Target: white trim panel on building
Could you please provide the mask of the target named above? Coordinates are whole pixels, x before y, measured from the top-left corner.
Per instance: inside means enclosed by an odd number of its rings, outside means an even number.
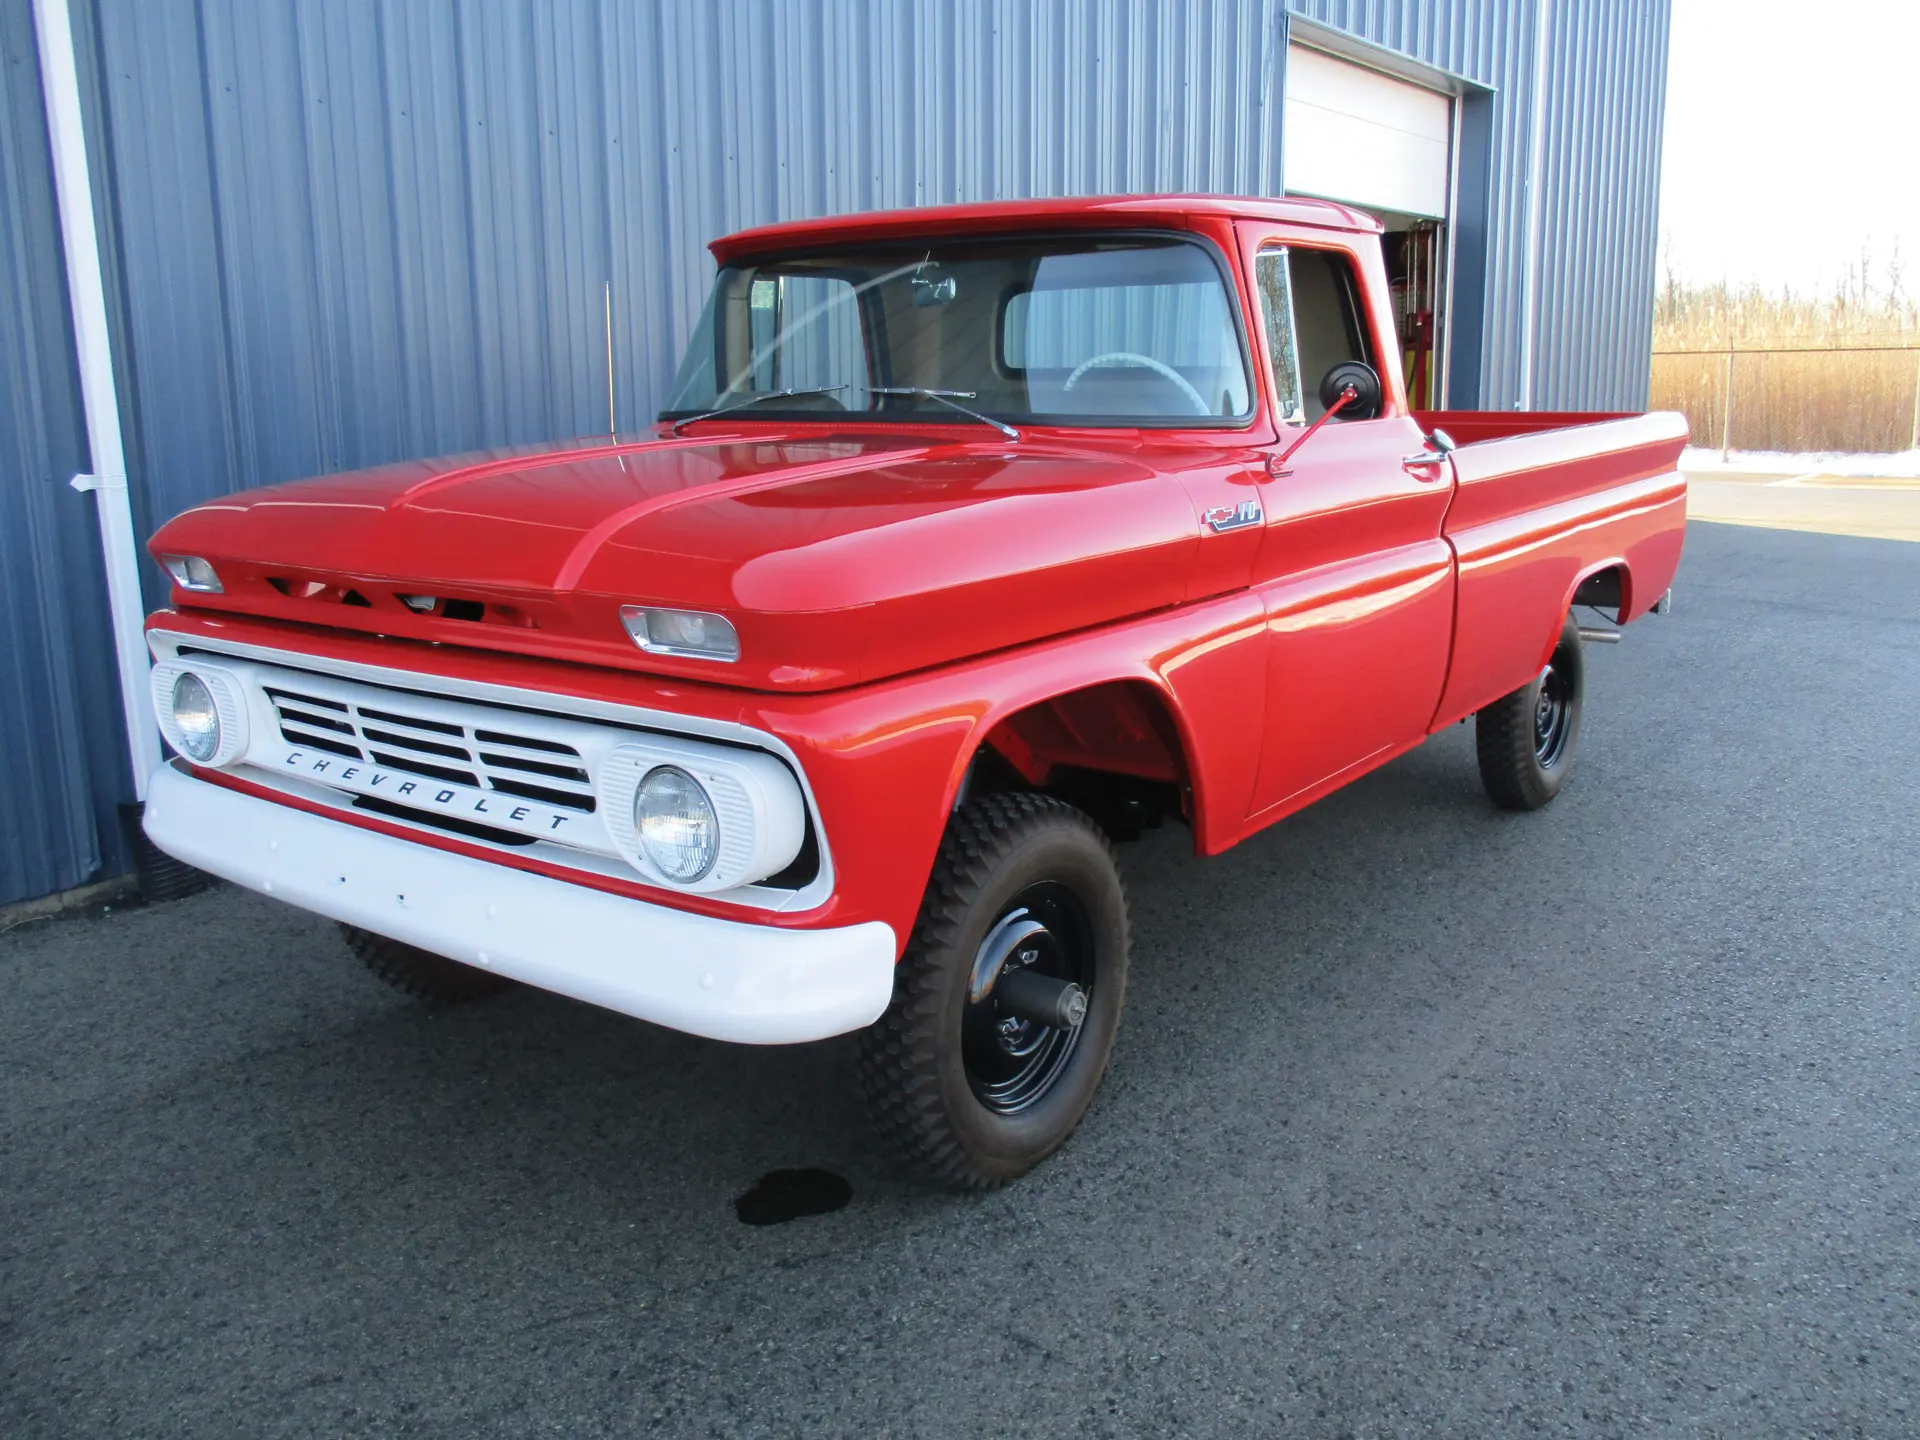
[[[1299,44],[1289,46],[1286,69],[1283,136],[1283,170],[1287,192],[1333,199],[1363,207],[1434,219],[1447,218],[1452,102],[1449,96]]]

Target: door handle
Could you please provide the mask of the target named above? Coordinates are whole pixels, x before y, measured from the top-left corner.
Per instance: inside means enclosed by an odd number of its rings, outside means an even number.
[[[1443,478],[1447,462],[1447,455],[1441,452],[1424,451],[1403,457],[1401,465],[1414,479],[1426,482],[1432,482]]]

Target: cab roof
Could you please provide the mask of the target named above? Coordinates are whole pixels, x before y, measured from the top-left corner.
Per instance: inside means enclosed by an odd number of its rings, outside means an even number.
[[[1371,216],[1338,203],[1311,199],[1188,194],[1055,198],[923,207],[793,221],[742,230],[713,241],[709,248],[721,263],[744,254],[870,238],[892,238],[930,233],[988,233],[1038,225],[1093,226],[1146,223],[1185,229],[1190,218],[1249,219],[1363,233],[1380,233],[1383,227]]]

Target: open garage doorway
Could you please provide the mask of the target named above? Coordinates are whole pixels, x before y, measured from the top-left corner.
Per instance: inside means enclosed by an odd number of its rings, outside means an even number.
[[[1414,408],[1440,408],[1447,381],[1451,220],[1455,202],[1456,98],[1443,75],[1421,81],[1296,40],[1289,45],[1286,61],[1283,164],[1287,193],[1340,201],[1372,214],[1385,226],[1384,249],[1408,396]]]
[[[1386,227],[1383,245],[1408,397],[1414,409],[1440,408],[1435,399],[1444,392],[1438,359],[1442,353],[1440,329],[1444,312],[1445,220],[1372,210]]]

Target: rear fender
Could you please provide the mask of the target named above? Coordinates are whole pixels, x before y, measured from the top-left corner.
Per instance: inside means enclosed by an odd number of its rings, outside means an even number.
[[[1566,617],[1577,604],[1593,604],[1601,608],[1613,608],[1617,623],[1624,624],[1631,611],[1633,588],[1631,568],[1623,557],[1615,556],[1594,563],[1582,569],[1568,590],[1553,623],[1552,634],[1547,638],[1540,662],[1542,667],[1550,661]],[[1618,574],[1617,586],[1602,586],[1608,593],[1584,601],[1580,598],[1582,590],[1592,581],[1606,575],[1610,570]]]

